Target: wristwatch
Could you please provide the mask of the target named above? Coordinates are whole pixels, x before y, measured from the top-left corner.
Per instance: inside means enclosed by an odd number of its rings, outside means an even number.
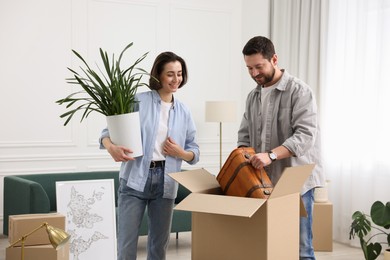
[[[274,162],[277,158],[277,156],[272,150],[268,152],[268,155],[272,162]]]

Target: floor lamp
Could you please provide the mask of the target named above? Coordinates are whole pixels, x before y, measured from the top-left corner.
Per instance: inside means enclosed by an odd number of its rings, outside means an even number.
[[[234,122],[236,119],[236,110],[237,106],[235,102],[233,101],[206,101],[205,118],[206,122],[219,122],[220,152],[220,170],[222,167],[222,122]]]

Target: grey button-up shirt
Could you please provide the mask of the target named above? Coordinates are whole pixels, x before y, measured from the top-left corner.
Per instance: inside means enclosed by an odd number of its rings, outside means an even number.
[[[315,163],[316,165],[311,175],[305,183],[301,191],[302,194],[315,187],[324,185],[325,180],[322,168],[320,149],[320,132],[318,124],[317,107],[315,98],[313,93],[309,86],[300,80],[283,71],[283,77],[275,84],[276,88],[272,90],[269,98],[268,115],[262,114],[261,93],[261,86],[258,86],[248,94],[244,113],[238,134],[238,146],[249,146],[254,147],[257,153],[266,152],[281,145],[287,148],[295,156],[274,162],[265,169],[274,185],[275,185],[281,176],[285,167]],[[265,133],[265,150],[261,149],[262,145],[261,140],[262,121],[261,116],[266,116],[264,129]]]

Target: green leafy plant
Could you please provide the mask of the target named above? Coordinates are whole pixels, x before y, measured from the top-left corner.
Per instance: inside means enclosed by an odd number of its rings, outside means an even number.
[[[366,260],[373,260],[377,258],[380,254],[382,249],[382,244],[386,245],[390,248],[390,234],[389,230],[390,226],[390,202],[387,202],[385,206],[381,201],[375,201],[371,207],[370,215],[367,215],[360,211],[356,211],[352,216],[353,221],[351,225],[350,230],[349,239],[354,239],[356,235],[359,238],[362,249]],[[378,236],[385,236],[386,240],[382,242],[371,242],[372,239]],[[375,231],[373,235],[369,235],[371,231]]]
[[[121,62],[124,52],[131,47],[134,43],[130,43],[123,49],[117,61],[113,53],[111,63],[106,51],[103,51],[100,47],[100,54],[104,67],[104,72],[98,67],[100,73],[98,73],[90,67],[83,57],[73,49],[72,51],[84,64],[86,68],[80,67],[84,75],[81,75],[73,69],[68,68],[74,75],[74,77],[67,79],[67,83],[78,85],[82,87],[82,90],[73,93],[62,99],[55,101],[60,105],[66,104],[66,108],[70,110],[62,114],[60,118],[66,118],[64,125],[66,125],[78,111],[84,111],[81,118],[80,122],[89,115],[93,111],[100,113],[106,116],[125,114],[133,112],[136,104],[135,96],[139,87],[148,85],[140,81],[144,75],[150,75],[144,69],[137,67],[142,60],[144,60],[148,53],[144,54],[131,65],[123,69],[121,67]]]

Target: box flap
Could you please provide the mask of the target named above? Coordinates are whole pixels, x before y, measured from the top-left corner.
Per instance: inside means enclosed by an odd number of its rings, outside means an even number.
[[[221,194],[222,192],[219,184],[215,176],[210,173],[206,170],[202,168],[200,169],[185,171],[174,173],[168,175],[192,192],[196,193],[217,194]]]
[[[307,212],[305,208],[304,204],[302,200],[302,198],[300,198],[300,217],[308,217]]]
[[[270,199],[279,197],[295,193],[300,192],[302,188],[304,183],[311,173],[315,165],[313,164],[306,165],[290,167],[286,167],[284,170],[282,175],[277,183],[274,188],[269,198]]]
[[[186,211],[206,213],[227,215],[231,216],[246,217],[251,217],[266,201],[266,200],[254,198],[236,197],[232,196],[218,195],[205,194],[197,193],[191,193],[182,201],[174,208],[177,210],[182,210]]]

